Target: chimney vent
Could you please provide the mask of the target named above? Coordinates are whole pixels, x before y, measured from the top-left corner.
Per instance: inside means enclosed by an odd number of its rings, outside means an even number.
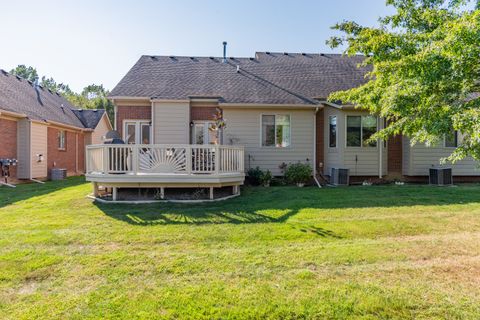
[[[225,63],[227,62],[226,51],[227,43],[225,40],[223,43],[223,58],[222,62]]]

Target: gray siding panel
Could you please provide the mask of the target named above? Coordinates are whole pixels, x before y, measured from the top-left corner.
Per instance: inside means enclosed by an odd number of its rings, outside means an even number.
[[[153,126],[154,144],[188,144],[190,139],[189,140],[190,126],[189,127],[190,120],[190,106],[188,102],[177,103],[155,102],[153,105]]]
[[[409,148],[410,158],[410,170],[408,171],[408,175],[415,176],[427,176],[429,168],[440,165],[441,163],[441,159],[449,156],[453,150],[452,148],[446,148],[441,145],[433,147],[428,147],[423,144],[417,144]],[[452,167],[452,171],[453,175],[462,176],[480,176],[480,170],[478,162],[471,158],[466,158],[454,164],[444,164]]]
[[[31,123],[31,133],[30,137],[31,145],[31,150],[30,154],[31,160],[31,178],[43,178],[47,177],[47,165],[48,161],[47,146],[47,126],[42,124],[35,123]],[[39,162],[37,159],[39,154],[43,155],[43,161]]]
[[[355,115],[359,116],[368,114],[367,112],[353,111],[345,111],[330,107],[325,107],[325,132],[324,136],[325,142],[325,166],[324,173],[329,175],[332,167],[350,168],[350,175],[357,176],[379,176],[380,161],[379,146],[375,147],[346,147],[346,117],[349,115]],[[337,148],[328,148],[328,129],[328,118],[333,115],[337,115]],[[388,157],[387,148],[382,147],[382,176],[387,174]]]
[[[282,173],[279,167],[282,163],[287,163],[304,162],[308,159],[310,163],[313,163],[314,137],[314,118],[315,114],[313,110],[260,109],[223,109],[226,126],[224,140],[224,144],[244,145],[245,149],[245,166],[246,170],[258,166],[264,170],[269,170],[275,175],[281,175]],[[264,147],[261,146],[261,114],[290,114],[291,124],[291,146],[286,148]]]

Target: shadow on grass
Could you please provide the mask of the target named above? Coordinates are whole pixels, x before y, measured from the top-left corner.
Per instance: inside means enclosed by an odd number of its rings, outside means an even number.
[[[0,208],[10,205],[14,203],[34,197],[45,195],[68,187],[72,187],[80,185],[85,183],[84,177],[71,177],[67,179],[59,181],[49,181],[44,184],[35,183],[35,182],[20,184],[15,188],[12,188],[4,186],[0,186]]]
[[[115,219],[126,222],[133,225],[143,226],[164,225],[200,225],[227,224],[285,223],[291,217],[298,213],[299,210],[278,208],[274,210],[270,204],[267,209],[262,206],[256,205],[237,206],[230,204],[216,206],[208,205],[193,205],[195,206],[165,204],[153,205],[115,205],[100,203],[95,203],[97,207],[107,215]],[[292,225],[292,228],[304,233],[310,233],[315,234],[321,237],[342,238],[330,230],[313,225],[297,226]]]
[[[194,204],[181,204],[163,203],[140,205],[127,205],[95,203],[98,208],[107,215],[115,219],[123,221],[133,225],[146,226],[164,224],[172,225],[188,224],[195,225],[229,223],[234,224],[265,223],[283,223],[303,210],[355,209],[379,207],[389,207],[464,204],[480,201],[480,185],[442,188],[419,185],[415,186],[381,186],[337,188],[325,188],[321,190],[314,188],[278,187],[264,188],[260,187],[250,188],[244,188],[242,196],[234,199],[214,203]],[[326,237],[334,237],[335,233],[315,226],[298,227],[300,232],[311,232]]]

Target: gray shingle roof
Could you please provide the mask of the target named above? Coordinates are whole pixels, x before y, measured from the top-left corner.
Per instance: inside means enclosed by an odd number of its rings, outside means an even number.
[[[318,103],[312,98],[326,97],[332,92],[352,88],[365,83],[365,77],[366,69],[356,68],[364,58],[360,56],[348,57],[336,54],[325,54],[277,53],[257,52],[254,58],[228,58],[226,63],[222,63],[222,58],[214,57],[149,56],[142,56],[138,61],[112,91],[110,96],[151,97],[162,99],[187,99],[191,96],[220,96],[223,102],[236,103],[296,104],[314,104]]]
[[[77,127],[84,128],[82,123],[72,110],[74,107],[64,98],[58,94],[41,87],[37,87],[32,83],[23,78],[12,75],[0,69],[0,109],[26,115],[33,120],[38,120],[42,121],[47,120]]]
[[[73,110],[74,114],[78,117],[84,126],[86,128],[95,129],[105,112],[105,110],[101,109],[75,109],[77,110]]]

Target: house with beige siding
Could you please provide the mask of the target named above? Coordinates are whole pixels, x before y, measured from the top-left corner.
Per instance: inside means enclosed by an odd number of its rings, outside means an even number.
[[[10,166],[10,175],[7,179],[13,182],[20,180],[43,180],[48,178],[53,168],[65,169],[68,175],[79,175],[85,173],[85,145],[102,143],[102,138],[112,127],[106,113],[102,110],[78,110],[59,94],[51,91],[27,80],[0,70],[0,159],[17,159],[17,166]]]
[[[425,180],[430,167],[439,165],[441,158],[448,155],[459,139],[431,148],[417,145],[411,146],[407,137],[395,137],[385,141],[369,141],[369,137],[383,126],[384,120],[352,106],[327,102],[330,93],[355,87],[365,83],[366,70],[357,66],[364,60],[361,56],[348,57],[336,54],[322,54],[267,52],[258,52],[252,57],[142,56],[112,91],[110,97],[115,106],[115,127],[126,145],[87,146],[87,179],[93,182],[96,190],[99,184],[113,188],[113,199],[117,198],[119,190],[123,188],[159,188],[163,199],[166,188],[187,187],[209,187],[212,199],[216,188],[230,187],[237,193],[248,169],[258,167],[281,176],[284,164],[300,162],[310,165],[316,175],[330,176],[333,168],[348,169],[351,182],[377,178],[392,178],[408,180]],[[452,166],[456,179],[474,179],[480,175],[473,160],[466,160]],[[225,126],[218,127],[219,117]]]

